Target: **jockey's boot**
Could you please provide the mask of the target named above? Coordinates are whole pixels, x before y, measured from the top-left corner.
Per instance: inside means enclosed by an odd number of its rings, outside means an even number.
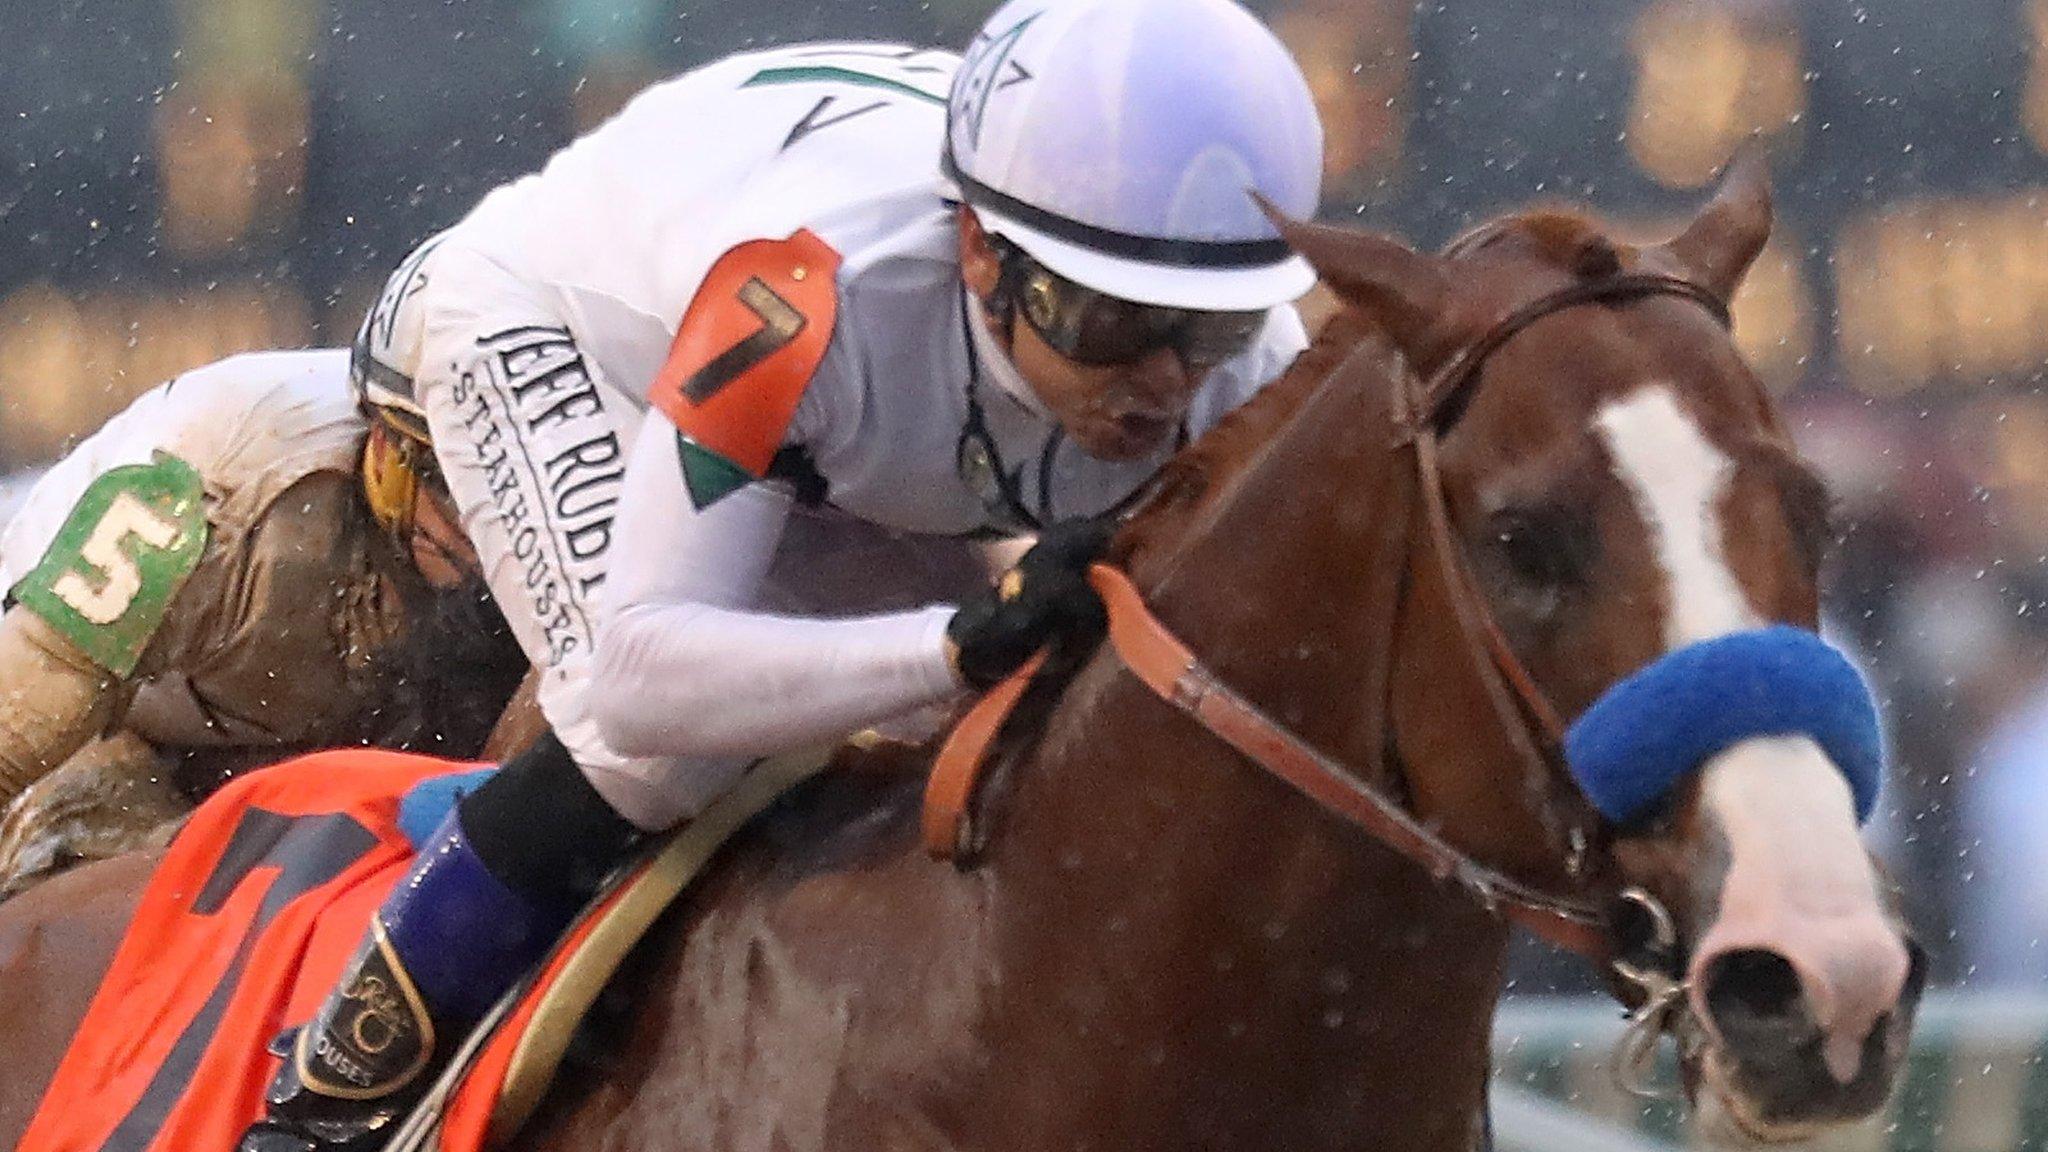
[[[421,852],[418,861],[374,915],[369,932],[321,1008],[290,1042],[285,1062],[266,1093],[266,1117],[243,1136],[238,1152],[354,1152],[381,1147],[471,1028],[545,953],[576,912],[572,904],[547,906],[510,888],[487,868],[464,832],[460,809],[451,812]]]

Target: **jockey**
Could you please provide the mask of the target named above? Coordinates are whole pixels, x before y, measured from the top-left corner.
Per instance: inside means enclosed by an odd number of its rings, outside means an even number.
[[[393,486],[392,435],[372,424],[351,388],[345,350],[251,353],[194,370],[144,394],[40,478],[0,538],[0,583],[8,599],[0,629],[0,808],[34,788],[9,816],[9,843],[34,842],[37,814],[72,793],[107,794],[122,807],[143,802],[125,787],[170,779],[158,753],[248,748],[272,760],[292,750],[367,742],[473,756],[524,667],[474,573],[466,544],[426,485]],[[460,653],[494,656],[499,673],[461,685],[480,714],[467,737],[453,734],[447,713],[422,701],[412,662],[421,646],[433,648],[437,668]],[[160,818],[183,810],[166,786],[160,802],[142,804]]]
[[[652,87],[537,173],[500,188],[402,267],[366,327],[372,385],[427,429],[493,589],[545,677],[539,696],[554,734],[464,797],[383,908],[330,998],[297,1034],[244,1150],[370,1148],[426,1085],[428,1072],[539,956],[638,836],[689,820],[760,757],[835,739],[994,683],[1093,601],[1078,576],[1104,535],[1084,522],[1124,506],[1175,451],[1278,375],[1307,343],[1293,304],[1315,281],[1263,213],[1257,195],[1298,217],[1317,209],[1323,138],[1306,81],[1278,39],[1233,0],[1015,0],[992,17],[964,56],[883,44],[808,45],[738,56]],[[978,542],[1045,533],[996,591]]]

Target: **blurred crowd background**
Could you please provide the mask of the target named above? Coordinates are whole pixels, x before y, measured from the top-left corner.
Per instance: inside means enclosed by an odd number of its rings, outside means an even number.
[[[2048,166],[2048,0],[1254,0],[1306,65],[1329,128],[1326,213],[1435,245],[1503,209],[1539,198],[1584,201],[1644,237],[1676,227],[1739,141],[1760,138],[1777,175],[1780,230],[1736,309],[1741,342],[1835,488],[1843,514],[1829,610],[1834,634],[1859,654],[1888,704],[1896,766],[1874,834],[1906,881],[1944,981],[2048,982],[2048,656]],[[237,350],[344,343],[394,261],[498,182],[529,169],[648,82],[745,47],[818,38],[883,38],[959,46],[994,4],[975,0],[0,0],[0,477],[45,464],[136,394],[177,372]]]

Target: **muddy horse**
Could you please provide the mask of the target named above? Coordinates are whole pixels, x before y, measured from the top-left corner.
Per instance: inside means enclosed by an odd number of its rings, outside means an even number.
[[[1575,211],[1533,211],[1492,223],[1435,256],[1362,231],[1289,227],[1346,307],[1288,376],[1172,464],[1114,549],[1142,604],[1118,608],[1117,639],[1079,657],[1047,704],[999,743],[972,807],[977,852],[959,864],[934,863],[919,847],[919,802],[927,748],[828,773],[745,833],[614,982],[611,1017],[514,1146],[532,1150],[1109,1149],[1470,1150],[1482,1145],[1489,1038],[1511,918],[1592,956],[1644,1023],[1677,1038],[1694,1100],[1756,1140],[1798,1137],[1881,1108],[1901,1065],[1923,969],[1886,881],[1860,846],[1846,770],[1803,733],[1746,737],[1671,780],[1626,824],[1600,816],[1559,751],[1575,720],[1636,672],[1702,640],[1818,621],[1817,567],[1830,535],[1826,499],[1725,330],[1726,306],[1771,226],[1766,182],[1743,168],[1670,243],[1632,248]],[[148,862],[122,859],[62,877],[0,909],[0,1143],[19,1132],[106,960]]]

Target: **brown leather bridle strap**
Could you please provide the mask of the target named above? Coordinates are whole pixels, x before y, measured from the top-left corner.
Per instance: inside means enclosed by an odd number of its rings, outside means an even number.
[[[1461,553],[1451,531],[1442,485],[1436,432],[1424,429],[1415,435],[1414,448],[1426,523],[1449,588],[1473,626],[1479,630],[1492,658],[1492,663],[1538,727],[1545,751],[1562,747],[1566,727],[1555,708],[1514,653],[1496,617],[1471,590],[1471,581],[1460,560]]]
[[[1449,418],[1463,411],[1457,405],[1476,381],[1481,367],[1495,352],[1534,323],[1550,315],[1590,303],[1604,303],[1649,296],[1675,296],[1691,300],[1708,310],[1724,329],[1731,323],[1727,304],[1710,290],[1682,278],[1651,273],[1630,273],[1594,280],[1579,282],[1526,303],[1495,324],[1480,339],[1458,351],[1430,376],[1415,413],[1421,425],[1445,434]]]
[[[1154,692],[1252,761],[1322,807],[1421,865],[1433,876],[1459,884],[1482,904],[1550,942],[1603,965],[1611,956],[1603,917],[1592,906],[1539,892],[1476,862],[1429,830],[1392,800],[1373,790],[1332,758],[1304,742],[1268,714],[1220,681],[1153,615],[1128,577],[1117,569],[1098,564],[1090,570],[1090,581],[1108,609],[1110,643],[1128,668]]]

